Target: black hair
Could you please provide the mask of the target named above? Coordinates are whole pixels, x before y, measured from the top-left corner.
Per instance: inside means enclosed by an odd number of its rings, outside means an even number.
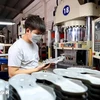
[[[28,15],[28,16],[25,21],[25,29],[29,28],[31,31],[34,30],[38,29],[36,30],[39,30],[43,35],[45,33],[46,29],[46,27],[44,21],[41,19],[43,18],[41,18],[37,15]]]

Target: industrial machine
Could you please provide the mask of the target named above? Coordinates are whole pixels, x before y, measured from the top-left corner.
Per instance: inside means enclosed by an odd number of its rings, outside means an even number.
[[[93,30],[93,66],[97,68],[96,69],[100,70],[100,18],[99,18],[93,21],[93,23],[92,32]]]
[[[100,12],[99,2],[100,1],[96,0],[96,2],[92,0],[61,0],[61,1],[58,7],[57,8],[55,18],[55,41],[54,46],[55,50],[55,54],[56,58],[58,55],[58,49],[62,49],[63,50],[66,57],[66,58],[65,62],[69,64],[78,65],[85,65],[92,66],[92,29],[92,20],[99,17],[99,10]],[[62,29],[63,29],[64,33],[64,37],[63,41],[59,40],[59,30]]]

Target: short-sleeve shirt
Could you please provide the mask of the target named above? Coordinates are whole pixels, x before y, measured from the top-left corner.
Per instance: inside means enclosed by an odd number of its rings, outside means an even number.
[[[8,54],[8,66],[17,67],[21,68],[26,69],[34,68],[38,66],[39,57],[38,50],[38,45],[35,43],[31,43],[31,44],[27,42],[21,38],[15,42],[9,49]]]

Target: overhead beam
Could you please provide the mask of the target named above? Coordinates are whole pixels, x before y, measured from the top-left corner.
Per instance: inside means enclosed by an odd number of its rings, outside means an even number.
[[[84,4],[84,0],[78,0],[80,4]]]
[[[0,5],[0,8],[4,8],[13,12],[15,12],[19,13],[20,11],[10,7],[2,5]]]

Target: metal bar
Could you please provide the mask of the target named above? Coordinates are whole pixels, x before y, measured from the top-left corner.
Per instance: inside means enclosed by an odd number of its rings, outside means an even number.
[[[48,60],[51,56],[51,32],[52,31],[48,30]]]
[[[55,43],[56,45],[59,41],[59,35],[58,28],[59,27],[55,26]],[[56,59],[58,55],[58,51],[56,46],[55,51],[55,57]],[[55,63],[55,68],[57,68],[57,65]]]
[[[13,8],[7,6],[1,5],[0,4],[0,8],[4,8],[13,12],[19,12],[19,11]]]
[[[87,41],[91,41],[91,34],[92,36],[91,31],[92,23],[91,25],[92,21],[92,18],[91,17],[87,17],[87,26],[86,24],[87,28]]]
[[[12,7],[14,8],[20,1],[21,0],[17,0],[16,4]],[[12,13],[10,12],[8,12],[5,18],[7,18],[8,15]],[[21,13],[19,12],[21,11],[17,12],[17,13]]]
[[[5,7],[3,7],[0,13],[0,15],[2,15],[5,9]],[[4,6],[6,6],[8,4],[8,0],[6,0]]]
[[[67,39],[67,37],[66,28],[64,28],[64,43]]]
[[[59,35],[58,28],[59,27],[55,26],[55,43],[58,43],[59,41]]]
[[[89,59],[88,58],[88,50],[86,50],[86,66],[88,66]]]
[[[22,10],[11,19],[14,19],[19,13],[23,13],[23,10],[27,7],[34,1],[36,0],[32,0],[22,9],[20,9]]]

